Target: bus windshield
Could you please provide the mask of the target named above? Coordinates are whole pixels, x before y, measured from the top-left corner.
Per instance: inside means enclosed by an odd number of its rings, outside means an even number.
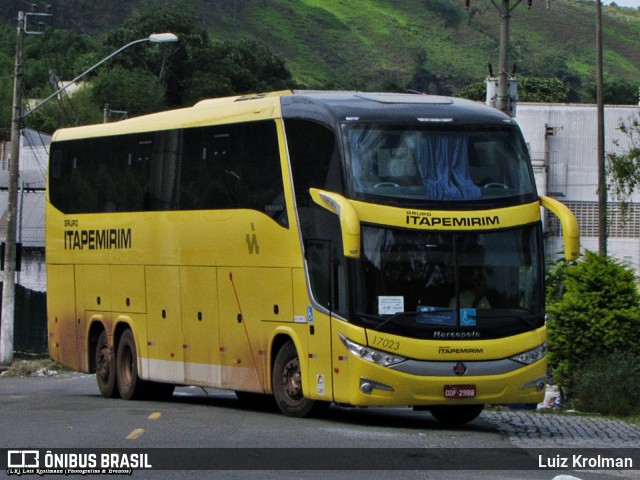
[[[385,203],[402,201],[435,202],[448,201],[489,202],[512,197],[526,198],[527,202],[535,200],[535,183],[530,169],[525,145],[516,129],[509,127],[470,126],[418,128],[414,126],[349,124],[343,127],[343,138],[346,154],[347,170],[351,174],[352,198]]]
[[[544,320],[544,307],[542,295],[543,270],[540,259],[541,238],[539,225],[532,225],[496,232],[483,233],[473,232],[466,233],[422,232],[362,225],[363,257],[352,264],[356,278],[351,316],[352,320],[372,329],[415,338],[456,338],[483,339],[511,335],[540,327]]]

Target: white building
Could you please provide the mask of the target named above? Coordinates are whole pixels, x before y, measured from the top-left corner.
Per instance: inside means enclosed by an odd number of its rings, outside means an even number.
[[[22,256],[21,269],[16,278],[17,283],[31,290],[42,291],[46,290],[46,280],[44,254],[45,189],[49,146],[52,136],[26,128],[21,134],[19,187],[17,207],[18,209],[17,242],[22,244]],[[6,237],[8,186],[9,182],[10,144],[7,142],[0,147],[0,242],[4,242]],[[2,272],[0,272],[0,282],[4,277]]]
[[[516,117],[530,150],[539,194],[553,197],[567,205],[575,214],[580,226],[582,249],[598,251],[598,195],[597,190],[598,178],[597,155],[597,112],[596,105],[519,103]],[[622,218],[617,200],[609,195],[608,222],[608,254],[629,264],[640,278],[640,191],[630,199],[630,207],[628,215]],[[630,140],[619,128],[622,123],[628,125],[635,119],[640,120],[640,109],[635,106],[605,106],[605,153],[620,152],[629,148]],[[547,236],[546,245],[548,256],[553,256],[563,248],[559,223],[547,215],[545,229]]]

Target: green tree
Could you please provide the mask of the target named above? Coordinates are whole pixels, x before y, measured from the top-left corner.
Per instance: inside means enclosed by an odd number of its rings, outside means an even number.
[[[569,91],[569,87],[564,84],[559,78],[541,78],[524,76],[519,79],[519,93],[520,101],[527,102],[561,103],[567,101]]]
[[[194,59],[203,57],[202,52],[210,48],[210,40],[199,19],[192,15],[170,9],[156,9],[158,10],[136,11],[117,29],[111,32],[107,38],[107,44],[113,50],[134,40],[147,37],[152,33],[171,32],[178,36],[178,42],[152,45],[145,43],[133,46],[114,58],[114,65],[119,65],[129,70],[136,69],[145,70],[149,75],[153,75],[164,88],[167,107],[176,107],[184,105],[183,98],[185,87],[191,76],[203,68]]]
[[[483,81],[482,83],[478,82],[469,85],[465,87],[456,94],[461,97],[472,100],[485,102],[486,98],[486,85]]]
[[[585,365],[594,358],[601,357],[614,351],[636,355],[640,354],[640,295],[637,290],[634,272],[613,258],[587,251],[582,259],[575,264],[559,263],[550,272],[547,294],[547,310],[550,316],[548,323],[549,335],[549,362],[558,383],[572,391],[578,385]]]
[[[227,79],[232,86],[234,93],[247,93],[290,88],[294,86],[290,73],[285,64],[284,60],[272,53],[266,45],[252,40],[244,40],[237,42],[226,41],[215,43],[211,51],[212,57],[208,65],[215,66],[207,68],[210,74],[217,74],[221,77]]]
[[[283,60],[272,53],[266,45],[248,40],[233,42],[212,42],[202,25],[199,17],[181,11],[161,8],[135,12],[118,28],[109,33],[103,43],[93,38],[68,31],[48,31],[43,36],[30,36],[25,40],[26,98],[43,98],[51,93],[51,79],[68,80],[85,71],[116,50],[132,41],[148,37],[151,33],[172,32],[178,36],[178,42],[162,44],[143,43],[129,47],[83,79],[84,87],[72,97],[54,100],[27,118],[27,126],[49,132],[63,126],[101,121],[103,105],[108,104],[111,109],[126,111],[132,116],[170,108],[177,108],[190,105],[204,98],[244,93],[277,90],[294,87],[292,77]],[[15,37],[14,29],[0,29],[0,67],[8,72],[12,71]],[[0,112],[0,128],[10,127],[12,78],[8,76],[0,82]]]
[[[26,122],[29,128],[44,132],[52,133],[59,128],[78,125],[98,123],[102,121],[102,109],[95,101],[93,96],[91,86],[85,85],[70,98],[62,96],[58,99],[49,102],[37,110],[26,118]]]
[[[610,105],[636,105],[638,102],[638,89],[637,84],[632,84],[628,82],[616,80],[617,81],[605,81],[603,92],[604,103]],[[584,102],[596,103],[597,95],[596,85],[591,85],[588,89],[583,99]]]
[[[626,142],[614,141],[620,151],[607,154],[608,163],[608,172],[611,180],[610,187],[614,196],[622,202],[623,210],[626,210],[627,203],[630,196],[637,188],[640,183],[640,119],[636,117],[630,120],[629,123],[623,123],[617,128],[623,133],[626,138]]]
[[[183,82],[183,104],[190,105],[202,99],[216,97],[255,92],[263,92],[287,89],[295,86],[290,73],[284,61],[278,56],[272,53],[266,45],[250,40],[215,42],[204,48],[193,51],[190,60],[193,67],[190,74]]]
[[[526,76],[518,77],[518,91],[519,101],[525,102],[548,103],[561,103],[567,101],[569,93],[569,87],[557,78],[541,78]],[[486,85],[483,83],[476,83],[466,87],[458,93],[461,96],[473,100],[484,101],[486,97]]]
[[[44,35],[27,35],[24,40],[24,98],[43,98],[51,94],[56,81],[72,79],[78,74],[85,70],[79,60],[96,48],[96,40],[88,36],[65,30],[45,30]],[[11,113],[15,48],[15,28],[0,28],[0,128],[9,128],[11,120]],[[65,116],[51,110],[46,110],[53,116],[44,123],[54,125]],[[36,128],[30,117],[26,117],[27,127]],[[41,112],[39,116],[41,121],[45,118]]]
[[[108,104],[110,109],[126,111],[129,116],[136,116],[161,110],[166,107],[165,90],[156,77],[144,70],[136,69],[127,69],[120,66],[105,71],[92,82],[91,87],[94,100],[97,104],[103,106]]]
[[[144,70],[155,77],[165,90],[166,106],[171,108],[190,105],[203,98],[244,93],[284,89],[293,87],[292,77],[283,60],[277,56],[264,44],[249,40],[237,41],[212,42],[196,16],[167,9],[134,13],[120,28],[109,35],[108,42],[113,48],[138,38],[143,38],[154,32],[174,32],[179,38],[177,44],[135,46],[117,59],[117,64],[124,68]]]

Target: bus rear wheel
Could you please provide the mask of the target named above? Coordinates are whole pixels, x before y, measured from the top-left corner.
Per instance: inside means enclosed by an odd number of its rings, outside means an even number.
[[[123,333],[118,344],[116,363],[117,375],[117,386],[122,398],[126,400],[139,399],[145,396],[147,392],[147,383],[138,376],[137,359],[137,353],[134,336],[131,330],[127,329]]]
[[[96,379],[101,395],[106,398],[112,398],[117,397],[119,393],[116,384],[116,352],[111,349],[108,342],[106,331],[103,330],[98,338],[95,350]]]
[[[478,417],[484,408],[484,405],[438,405],[429,407],[431,414],[439,421],[446,424],[455,424],[460,425],[470,422]]]
[[[319,413],[329,404],[325,402],[318,402],[304,397],[302,387],[300,361],[295,346],[292,341],[287,341],[278,352],[274,364],[272,378],[272,385],[274,397],[279,408],[285,415],[293,417],[303,417]]]

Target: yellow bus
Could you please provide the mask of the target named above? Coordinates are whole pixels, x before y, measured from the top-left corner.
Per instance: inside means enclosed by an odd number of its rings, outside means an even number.
[[[533,403],[542,400],[547,372],[543,282],[544,270],[541,206],[551,209],[562,221],[566,258],[578,257],[577,223],[569,210],[553,199],[538,197],[526,147],[516,122],[493,109],[466,100],[424,95],[346,92],[287,91],[201,101],[193,107],[143,116],[116,123],[62,129],[55,133],[50,151],[46,219],[49,350],[53,360],[82,372],[95,372],[101,395],[126,399],[169,397],[177,384],[234,390],[241,399],[272,395],[284,414],[297,417],[317,413],[332,403],[355,406],[408,406],[429,411],[440,421],[464,423],[477,417],[485,404]]]

